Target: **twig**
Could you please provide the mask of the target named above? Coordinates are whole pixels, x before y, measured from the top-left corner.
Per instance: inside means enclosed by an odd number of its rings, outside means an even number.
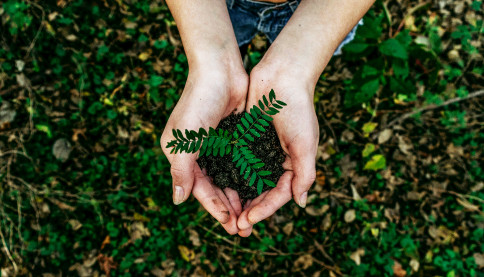
[[[45,12],[43,8],[39,5],[36,3],[30,1],[26,1],[30,4],[36,7],[41,10],[42,14],[42,17],[40,26],[35,36],[30,45],[24,58],[24,59],[28,57],[34,46],[36,41],[37,41],[38,37],[42,30],[44,26]]]
[[[421,112],[439,108],[445,106],[462,101],[472,98],[477,97],[484,95],[484,89],[482,90],[476,91],[471,93],[464,97],[459,97],[448,100],[442,103],[437,105],[435,104],[428,105],[413,111],[405,114],[390,122],[386,127],[387,128],[395,124],[412,116]]]
[[[10,251],[5,241],[5,238],[0,225],[0,235],[2,242],[4,248],[6,253],[14,268],[14,272],[17,273],[18,271],[18,267],[10,252]]]

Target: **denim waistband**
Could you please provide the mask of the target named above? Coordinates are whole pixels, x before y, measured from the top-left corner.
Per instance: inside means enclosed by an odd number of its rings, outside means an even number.
[[[249,10],[259,11],[257,12],[261,15],[272,10],[276,10],[286,8],[284,7],[289,6],[293,13],[295,11],[298,5],[301,0],[291,0],[286,2],[280,3],[263,2],[259,1],[251,0],[226,0],[227,6],[231,9],[235,3],[236,2],[240,5]]]

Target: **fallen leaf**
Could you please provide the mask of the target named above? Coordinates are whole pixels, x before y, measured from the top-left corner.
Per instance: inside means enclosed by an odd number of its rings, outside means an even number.
[[[356,216],[356,213],[354,209],[349,209],[351,210],[346,211],[344,217],[345,222],[350,223],[355,220]]]
[[[287,235],[289,236],[292,232],[293,230],[294,224],[292,221],[288,223],[283,227],[283,232]]]
[[[474,253],[473,255],[476,265],[480,266],[478,267],[480,268],[484,268],[484,253]]]
[[[395,276],[399,277],[403,277],[406,276],[407,273],[406,272],[402,267],[402,266],[398,261],[394,260],[393,260],[394,262],[392,267],[394,275]]]
[[[53,155],[58,159],[64,162],[68,159],[70,152],[71,154],[72,149],[71,145],[69,141],[63,138],[61,138],[56,140],[53,147]]]
[[[388,129],[386,129],[379,133],[378,138],[378,144],[382,144],[388,141],[391,137],[393,133],[392,130]]]
[[[411,259],[411,260],[409,264],[412,269],[413,272],[418,272],[420,264],[418,260],[414,259]]]
[[[195,230],[191,229],[189,231],[189,239],[195,247],[200,247],[201,245],[200,239],[198,234]]]
[[[185,261],[189,262],[195,258],[195,252],[187,247],[183,245],[179,245],[178,248],[181,256]]]
[[[378,170],[386,168],[386,160],[384,156],[379,154],[373,156],[370,161],[367,162],[364,167],[364,170]]]
[[[352,259],[355,263],[356,265],[360,265],[361,263],[361,257],[364,256],[365,252],[366,251],[362,248],[360,248],[358,249],[350,255],[350,259]]]
[[[294,266],[293,271],[297,271],[304,270],[308,269],[313,263],[313,259],[311,255],[310,254],[306,254],[301,256],[294,262]]]

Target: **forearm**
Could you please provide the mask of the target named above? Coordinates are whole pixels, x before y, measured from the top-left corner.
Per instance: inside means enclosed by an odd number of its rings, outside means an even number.
[[[374,0],[302,0],[300,4],[291,18],[267,52],[262,62],[279,63],[277,67],[290,67],[297,76],[310,78],[315,83],[332,56],[336,48],[349,32],[363,16],[373,4]],[[298,53],[294,56],[292,53]]]
[[[210,65],[214,63],[230,65],[236,64],[237,66],[241,65],[241,57],[227,9],[225,0],[166,0],[167,3],[174,18],[181,36],[188,62],[190,66],[197,65]]]

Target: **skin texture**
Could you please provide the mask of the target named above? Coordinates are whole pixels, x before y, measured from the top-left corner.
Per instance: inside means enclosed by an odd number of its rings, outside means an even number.
[[[275,188],[262,194],[242,207],[237,193],[229,189],[223,191],[212,184],[210,180],[200,169],[196,162],[197,154],[169,154],[169,149],[163,149],[171,164],[175,203],[179,204],[186,200],[191,192],[215,219],[219,221],[228,233],[246,237],[250,235],[254,224],[270,216],[291,199],[302,207],[306,207],[307,193],[315,178],[315,159],[319,137],[318,123],[313,103],[314,89],[318,79],[339,44],[371,6],[374,0],[302,0],[292,17],[259,63],[252,71],[249,79],[243,68],[235,37],[224,0],[166,0],[178,26],[189,64],[189,76],[182,96],[169,119],[161,138],[162,148],[172,139],[171,129],[193,129],[215,127],[220,120],[235,110],[239,112],[253,104],[273,88],[277,97],[288,104],[273,120],[282,146],[288,157],[283,165],[286,171]]]

